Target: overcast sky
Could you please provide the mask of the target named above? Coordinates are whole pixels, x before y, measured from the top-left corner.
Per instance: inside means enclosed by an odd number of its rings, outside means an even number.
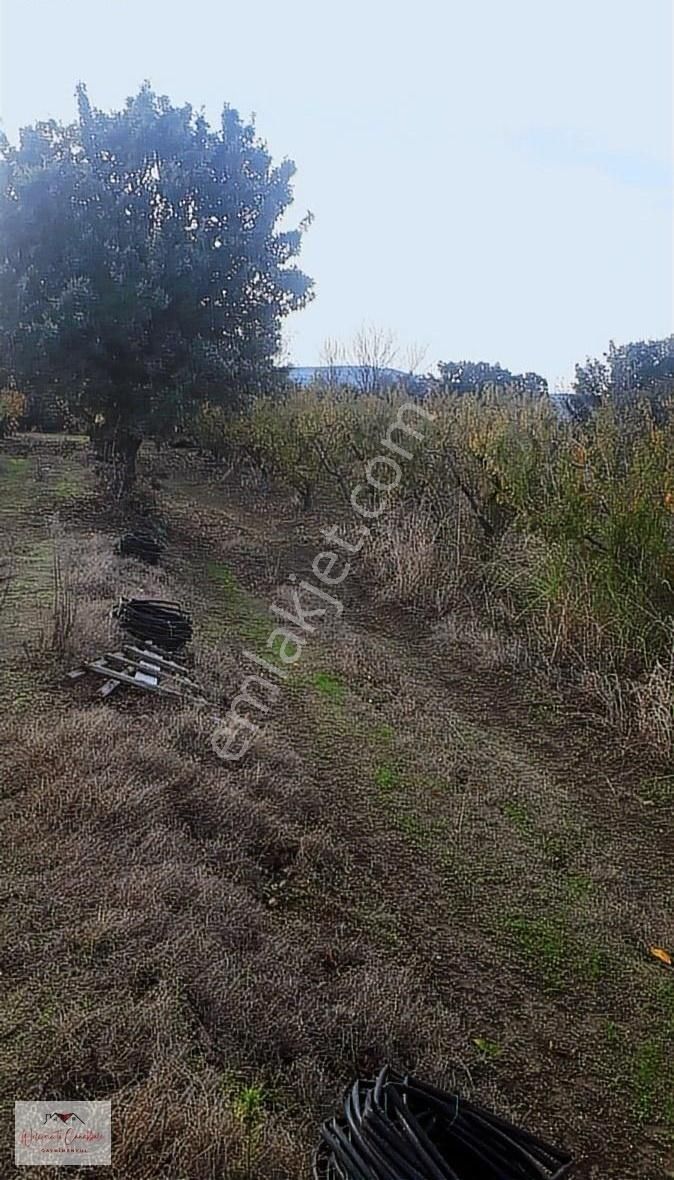
[[[426,368],[443,358],[496,361],[515,370],[535,369],[552,380],[572,374],[574,361],[603,352],[609,342],[661,337],[672,331],[672,0],[340,0],[259,0],[254,4],[212,0],[0,0],[1,122],[12,140],[21,126],[45,117],[73,118],[75,84],[83,79],[95,106],[115,108],[146,79],[177,103],[190,102],[216,122],[224,100],[251,116],[276,159],[288,155],[297,162],[295,219],[310,208],[316,219],[305,240],[301,264],[316,281],[315,302],[288,321],[288,350],[295,364],[318,364],[325,337],[350,338],[363,320],[394,330],[402,345],[427,345]]]

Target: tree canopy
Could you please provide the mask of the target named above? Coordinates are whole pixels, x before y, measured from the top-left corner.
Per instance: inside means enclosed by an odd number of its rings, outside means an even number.
[[[440,375],[439,382],[442,388],[456,393],[460,395],[469,394],[481,395],[492,389],[535,396],[544,396],[548,390],[547,382],[545,378],[533,372],[522,374],[514,374],[509,370],[502,368],[499,363],[461,361],[457,362],[439,362],[438,367]]]
[[[278,222],[291,204],[294,164],[286,159],[275,166],[264,144],[231,107],[225,105],[217,131],[188,105],[176,107],[145,84],[120,112],[105,113],[92,107],[83,84],[77,89],[78,119],[69,125],[47,120],[22,130],[18,148],[0,139],[0,363],[5,375],[27,392],[64,394],[87,422],[101,424],[130,464],[142,436],[166,433],[194,399],[230,400],[269,373],[280,346],[282,319],[310,299],[312,281],[294,264],[309,217],[295,229],[281,230]]]
[[[674,335],[658,340],[638,341],[618,346],[612,341],[602,359],[590,358],[582,365],[576,365],[572,396],[568,400],[570,411],[577,417],[586,417],[603,402],[610,401],[619,407],[628,404],[638,395],[646,399],[657,414],[663,403],[674,397]]]

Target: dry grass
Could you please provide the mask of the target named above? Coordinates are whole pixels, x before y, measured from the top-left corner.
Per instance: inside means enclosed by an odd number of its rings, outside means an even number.
[[[674,650],[667,664],[657,661],[648,675],[634,688],[638,732],[664,756],[669,758],[674,752]]]
[[[455,651],[457,645],[465,645],[472,651],[479,666],[488,669],[511,668],[528,668],[535,662],[534,651],[520,636],[511,636],[473,618],[462,618],[457,615],[449,615],[433,627],[433,638],[439,653],[448,653]]]
[[[666,971],[641,952],[645,944],[673,945],[667,852],[669,834],[666,783],[648,793],[643,772],[594,732],[589,734],[530,683],[518,649],[500,649],[494,635],[460,623],[432,634],[426,622],[355,601],[313,640],[245,762],[223,765],[210,748],[210,713],[128,694],[103,705],[83,683],[65,686],[55,674],[36,689],[29,710],[10,707],[0,714],[0,808],[5,844],[0,971],[5,994],[0,1041],[1,1094],[9,1116],[14,1098],[112,1097],[115,1145],[110,1179],[305,1180],[318,1124],[356,1072],[369,1072],[386,1059],[444,1085],[458,1086],[535,1130],[566,1141],[583,1158],[578,1177],[641,1180],[658,1176],[672,1130],[666,1080],[672,1013]],[[60,539],[78,609],[67,658],[99,652],[110,640],[108,610],[120,592],[179,598],[193,609],[197,625],[193,662],[215,699],[223,705],[241,680],[240,652],[269,622],[255,612],[277,594],[279,563],[300,573],[308,546],[284,540],[268,563],[263,552],[281,529],[266,506],[255,535],[254,510],[212,500],[197,513],[184,488],[172,487],[165,502],[169,520],[194,522],[190,541],[173,539],[162,567],[155,570],[113,556],[114,534],[74,526]],[[255,1121],[243,1117],[253,1094]]]
[[[452,505],[430,506],[403,503],[393,506],[382,516],[363,551],[364,572],[376,601],[418,607],[442,614],[452,604],[462,600],[478,569],[478,540],[473,524],[461,502]]]
[[[15,1039],[2,1061],[5,1093],[74,1099],[84,1094],[115,1098],[117,1148],[114,1175],[159,1176],[168,1164],[195,1177],[232,1176],[243,1166],[245,1138],[228,1078],[262,1085],[271,1095],[256,1153],[256,1175],[294,1178],[302,1175],[317,1121],[333,1096],[335,1079],[384,1056],[439,1065],[451,1022],[447,1013],[429,1003],[412,971],[390,974],[366,941],[351,944],[290,908],[279,925],[272,904],[279,896],[299,896],[341,876],[340,856],[323,833],[303,831],[299,815],[281,818],[260,793],[271,790],[259,766],[230,772],[205,764],[199,715],[164,711],[164,715],[75,707],[53,727],[19,725],[3,727],[3,764],[12,774],[3,796],[14,854],[7,865],[10,898],[4,917],[17,933],[2,962],[3,979],[11,998],[5,1014]],[[285,798],[301,793],[300,782],[284,782]],[[200,761],[187,752],[198,746]]]

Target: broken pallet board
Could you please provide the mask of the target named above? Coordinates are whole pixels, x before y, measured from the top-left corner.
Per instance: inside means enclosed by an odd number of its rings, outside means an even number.
[[[120,652],[108,653],[105,658],[118,660],[127,666],[135,668],[143,672],[149,672],[153,670],[158,673],[168,676],[171,680],[185,684],[199,691],[199,685],[189,676],[165,670],[158,657],[150,652],[143,652],[138,649],[124,649],[137,651],[140,658],[143,654],[146,658],[134,659]]]
[[[89,673],[106,677],[98,695],[106,697],[123,685],[164,696],[201,703],[207,703],[199,685],[185,674],[188,670],[163,658],[146,648],[126,648],[122,651],[107,652],[97,660],[86,661],[78,668],[66,673],[70,679],[77,680]],[[126,652],[132,652],[136,659]]]
[[[144,649],[131,645],[124,645],[124,651],[136,656],[150,658],[155,663],[168,670],[173,671],[188,677],[189,669],[186,667],[168,659],[161,655],[151,644],[147,644]]]
[[[137,689],[182,699],[186,695],[176,689],[172,689],[157,683],[153,684],[139,681],[133,676],[104,664],[101,660],[86,663],[84,667],[95,673],[128,685]]]

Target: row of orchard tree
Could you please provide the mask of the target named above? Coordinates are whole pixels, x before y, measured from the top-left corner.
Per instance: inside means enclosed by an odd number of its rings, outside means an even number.
[[[108,114],[93,108],[83,85],[77,89],[78,118],[66,126],[51,120],[22,130],[18,148],[0,137],[0,435],[17,422],[49,428],[71,423],[83,428],[115,461],[121,491],[133,482],[137,452],[143,438],[166,439],[192,419],[200,404],[231,409],[256,392],[273,390],[283,379],[278,364],[283,319],[311,299],[312,282],[295,264],[310,214],[294,229],[279,228],[292,199],[293,162],[274,163],[252,126],[226,105],[217,131],[189,106],[176,107],[145,84],[121,111]],[[668,340],[611,347],[605,359],[578,367],[570,408],[581,417],[605,401],[640,392],[660,402],[674,390],[674,336]],[[536,373],[514,374],[498,365],[463,361],[438,364],[439,377],[425,380],[424,388],[476,395],[493,389],[538,397],[548,392],[545,380]],[[358,371],[366,376],[365,392],[376,392],[380,374],[391,362],[391,338],[376,332],[360,336]]]

